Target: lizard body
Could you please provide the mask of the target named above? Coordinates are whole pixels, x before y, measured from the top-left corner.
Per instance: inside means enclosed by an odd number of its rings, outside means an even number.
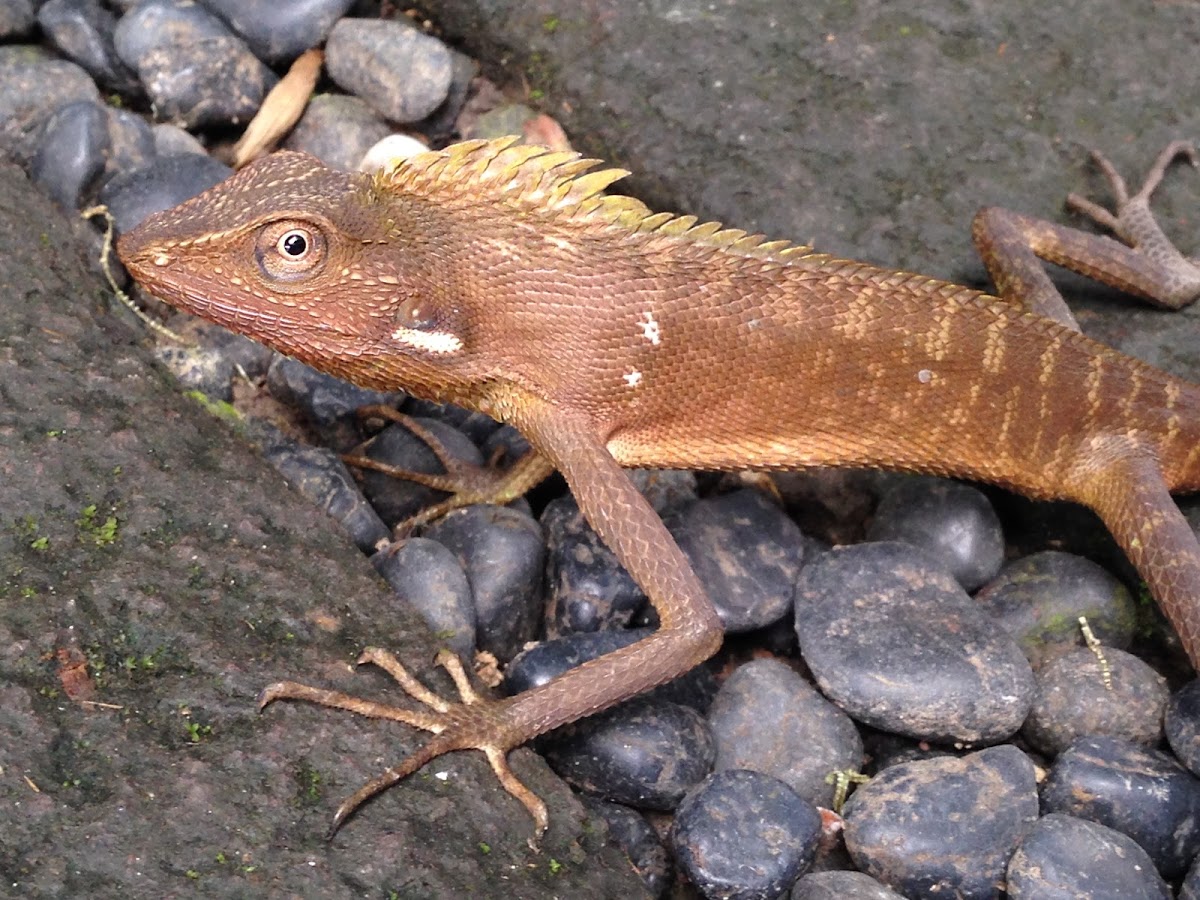
[[[977,238],[1005,300],[946,282],[837,258],[686,217],[655,214],[634,199],[601,193],[623,170],[590,171],[593,161],[502,141],[466,143],[416,157],[377,177],[336,172],[301,154],[277,153],[121,238],[117,252],[135,277],[162,298],[355,383],[459,403],[516,425],[535,447],[507,486],[527,487],[555,467],[563,473],[585,515],[654,602],[662,623],[655,635],[511,699],[481,701],[457,673],[464,704],[449,705],[405,687],[434,711],[415,713],[289,683],[271,687],[266,697],[306,699],[408,722],[436,733],[425,747],[347,801],[338,821],[363,799],[450,749],[484,749],[501,779],[545,827],[545,809],[508,771],[503,754],[530,738],[668,680],[710,656],[720,644],[720,623],[698,580],[660,521],[621,470],[622,466],[774,470],[833,464],[882,467],[966,477],[1002,485],[1034,497],[1070,499],[1094,508],[1122,545],[1177,629],[1193,664],[1200,661],[1200,548],[1167,491],[1200,489],[1200,389],[1082,336],[1033,256],[1061,263],[1165,305],[1179,306],[1200,294],[1200,274],[1167,244],[1140,205],[1108,225],[1138,232],[1126,241],[1154,252],[991,209],[976,219]],[[386,653],[369,656],[404,683],[408,675]],[[1176,145],[1160,158],[1153,183],[1172,156],[1188,148]]]

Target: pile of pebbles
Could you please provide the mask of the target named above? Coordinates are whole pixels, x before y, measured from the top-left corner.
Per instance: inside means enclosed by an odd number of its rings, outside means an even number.
[[[820,477],[790,481],[787,510],[759,490],[684,472],[634,475],[702,577],[730,634],[719,658],[669,685],[542,740],[540,749],[625,846],[651,892],[661,896],[680,872],[706,897],[970,897],[1170,897],[1173,882],[1190,898],[1200,891],[1193,863],[1200,843],[1200,689],[1193,680],[1172,692],[1160,671],[1178,671],[1178,660],[1155,644],[1153,665],[1131,652],[1142,614],[1122,580],[1084,556],[1058,551],[1014,555],[991,499],[977,488],[929,477],[849,476],[832,492]],[[396,149],[397,136],[429,145],[517,130],[530,111],[509,105],[463,121],[478,88],[477,65],[409,18],[382,18],[345,0],[323,2],[0,0],[0,151],[66,210],[107,205],[120,232],[220,181],[232,171],[219,158],[296,56],[324,45],[325,80],[283,145],[348,170]],[[403,396],[357,389],[216,328],[171,320],[199,346],[161,345],[160,356],[186,387],[231,402],[236,372],[293,412],[291,428],[254,425],[264,453],[288,480],[337,519],[400,596],[418,608],[446,643],[466,658],[487,650],[505,666],[504,690],[520,690],[644,635],[655,623],[644,596],[557,485],[507,508],[473,507],[448,515],[397,546],[389,544],[390,528],[442,495],[367,471],[356,479],[339,458],[367,436],[355,410],[379,402],[401,409],[467,464],[518,456],[526,447],[520,435],[483,417]],[[425,442],[399,422],[375,431],[367,454],[405,469],[436,472],[441,464]],[[1084,615],[1101,649],[1084,647],[1078,617]],[[813,515],[817,496],[838,497]],[[839,794],[858,785],[843,809]]]

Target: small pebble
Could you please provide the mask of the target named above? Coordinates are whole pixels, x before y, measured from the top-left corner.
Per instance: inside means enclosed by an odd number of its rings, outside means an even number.
[[[361,476],[364,492],[383,520],[392,527],[447,497],[447,493],[409,480],[371,469],[362,469]],[[427,442],[400,423],[392,423],[379,432],[367,448],[364,455],[373,460],[415,473],[443,474],[444,467]],[[482,456],[473,442],[462,432],[441,421],[423,418],[413,418],[416,424],[430,433],[453,458],[468,466],[480,466],[483,462]]]
[[[437,541],[419,537],[412,537],[384,548],[372,557],[372,563],[400,598],[420,614],[437,639],[464,659],[470,659],[476,647],[476,611],[469,579],[456,555]]]
[[[1103,652],[1108,665],[1110,690],[1106,685],[1105,672],[1093,651],[1080,648],[1056,660],[1035,675],[1038,690],[1021,734],[1039,751],[1055,757],[1077,738],[1089,734],[1114,735],[1148,746],[1155,746],[1163,737],[1163,716],[1168,698],[1166,680],[1141,660],[1121,650],[1107,649]]]
[[[1148,749],[1116,737],[1089,736],[1078,739],[1057,758],[1042,787],[1042,806],[1044,813],[1059,812],[1093,821],[1128,835],[1148,853],[1163,877],[1171,880],[1183,875],[1200,849],[1200,781],[1165,753]]]
[[[180,335],[198,345],[210,348],[224,356],[238,375],[250,380],[260,379],[267,373],[269,366],[276,355],[273,350],[246,337],[200,318],[180,315],[171,323]]]
[[[353,4],[353,0],[291,0],[283,4],[276,0],[204,0],[204,5],[219,17],[244,40],[258,57],[270,63],[288,62],[306,50],[320,45],[336,21],[342,17]]]
[[[651,897],[661,897],[670,885],[674,870],[665,848],[657,833],[641,813],[627,807],[582,794],[580,800],[589,812],[604,819],[609,829],[609,838],[624,851]]]
[[[1036,669],[1066,650],[1083,645],[1084,639],[1078,618],[1084,616],[1097,639],[1106,646],[1124,649],[1130,645],[1136,623],[1136,607],[1128,590],[1122,582],[1102,567],[1086,558],[1059,551],[1043,551],[1012,561],[975,595],[975,601],[1014,637]]]
[[[1021,725],[1033,700],[1034,684],[1029,663],[1010,637],[985,617],[949,574],[918,549],[899,542],[861,544],[838,548],[817,558],[802,570],[796,591],[796,630],[802,654],[823,693],[858,721],[889,731],[934,741],[991,743],[1010,737]]]
[[[744,489],[731,493],[698,500],[668,520],[666,524],[706,589],[728,633],[740,633],[765,627],[786,617],[792,606],[797,576],[804,561],[805,542],[800,530],[781,509],[756,490]]]
[[[105,107],[110,144],[110,148],[103,177],[106,180],[128,170],[149,165],[158,155],[153,130],[143,117],[128,110],[109,107]]]
[[[405,134],[389,134],[368,149],[357,166],[358,170],[364,172],[386,172],[400,162],[429,149],[423,141]]]
[[[1028,757],[1010,744],[982,750],[960,758],[946,757],[897,765],[883,771],[853,794],[845,815],[845,841],[855,865],[905,896],[998,898],[1005,881],[1005,869],[1012,854],[1038,817],[1038,797],[1035,767]]]
[[[220,182],[232,174],[232,170],[209,156],[187,155],[157,157],[149,165],[123,173],[110,179],[100,192],[100,202],[107,206],[115,221],[117,233],[129,232],[151,214],[174,206],[198,194]]]
[[[460,114],[471,95],[473,84],[480,71],[479,63],[473,58],[450,48],[452,72],[450,84],[446,100],[422,123],[422,133],[434,143],[449,142],[456,138],[459,130]]]
[[[1149,856],[1135,841],[1123,834],[1099,824],[1070,816],[1052,813],[1038,820],[1011,859],[1007,871],[1007,898],[1016,900],[1171,900],[1171,891],[1156,870]]]
[[[640,809],[670,811],[678,805],[685,793],[711,773],[715,751],[712,734],[702,715],[689,707],[667,701],[640,696],[606,712],[564,726],[542,741],[540,747],[552,768],[568,783],[587,793]]]
[[[154,355],[175,377],[183,391],[198,391],[211,400],[227,403],[233,402],[232,380],[235,374],[234,366],[220,348],[201,345],[193,346],[164,342],[155,346]]]
[[[968,592],[973,591],[995,576],[1004,560],[1004,538],[998,517],[985,495],[977,488],[951,480],[920,476],[901,476],[883,494],[866,537],[867,541],[902,541],[920,547],[942,563]]]
[[[1196,858],[1188,872],[1182,884],[1178,896],[1178,900],[1200,900],[1200,857]]]
[[[331,30],[326,45],[326,69],[331,78],[348,93],[358,96],[391,121],[403,124],[421,120],[438,108],[448,97],[453,71],[451,53],[441,42],[400,21],[375,19],[342,19]]]
[[[825,780],[832,771],[859,770],[863,762],[863,744],[854,723],[789,666],[777,659],[763,658],[742,664],[724,681],[707,716],[718,748],[714,770],[747,769],[777,777],[803,798],[819,806],[831,807],[835,786]]]
[[[504,137],[510,135],[521,135],[527,122],[537,117],[538,112],[522,104],[504,104],[480,114],[463,135],[464,139],[490,139]]]
[[[346,467],[337,455],[326,448],[307,446],[282,438],[263,448],[263,457],[276,468],[291,485],[341,525],[358,548],[364,552],[371,553],[390,536],[388,530],[367,502]],[[432,579],[429,584],[431,590],[440,584]]]
[[[114,36],[115,49],[122,62],[136,72],[153,105],[156,118],[195,127],[220,126],[244,123],[254,115],[266,94],[279,79],[249,51],[244,42],[203,7],[189,0],[144,0],[118,21]]]
[[[113,44],[117,18],[97,0],[48,0],[38,8],[37,19],[44,35],[60,54],[84,68],[100,86],[127,97],[140,95],[140,86],[134,72],[119,59]]]
[[[530,515],[512,508],[481,504],[453,511],[425,529],[424,536],[441,542],[457,556],[467,574],[475,601],[478,649],[494,654],[502,663],[511,660],[534,635],[542,606],[542,584],[545,545],[541,527]]]
[[[656,469],[631,469],[626,471],[632,481],[659,516],[668,517],[687,508],[698,499],[698,481],[696,473],[691,471]]]
[[[26,37],[32,32],[36,19],[35,10],[32,0],[4,0],[0,5],[0,40],[7,40]]]
[[[566,634],[626,627],[646,602],[645,594],[586,520],[572,497],[564,496],[548,503],[541,519],[547,542],[546,586],[549,594],[546,618],[546,635],[551,638]]]
[[[521,651],[505,669],[504,691],[512,695],[546,683],[572,668],[630,645],[652,633],[650,627],[574,634],[540,642]],[[670,681],[638,696],[660,700],[666,700],[693,708],[702,714],[708,710],[717,692],[717,686],[712,664],[706,662]]]
[[[106,153],[111,145],[104,108],[90,101],[79,101],[60,108],[51,117],[43,133],[30,172],[32,181],[65,210],[81,209],[83,197],[88,196],[104,169]]]
[[[810,873],[803,876],[796,884],[790,896],[790,900],[905,900],[902,896],[894,892],[867,874],[853,871],[826,871]]]
[[[283,148],[309,153],[329,166],[346,171],[357,171],[363,158],[373,146],[392,133],[392,126],[359,98],[337,94],[318,94],[310,100],[302,116],[283,143]]]
[[[1164,729],[1169,744],[1176,757],[1194,774],[1200,774],[1200,679],[1194,679],[1171,695],[1166,708],[1164,718]]]
[[[735,900],[778,897],[787,891],[812,864],[821,834],[821,816],[813,805],[795,794],[786,784],[766,774],[744,770],[729,770],[712,775],[686,797],[677,809],[669,839],[680,868],[702,897]]]
[[[200,141],[183,129],[167,123],[159,123],[151,127],[156,154],[162,156],[191,153],[205,155],[207,151]]]
[[[360,442],[361,434],[356,413],[360,408],[371,405],[397,406],[405,396],[400,392],[384,392],[358,387],[336,377],[320,372],[297,360],[283,356],[276,356],[267,371],[267,389],[275,399],[299,409],[324,443],[341,452],[347,451]]]
[[[87,72],[74,63],[52,58],[39,48],[28,46],[0,46],[0,154],[8,154],[17,164],[27,168],[37,152],[43,130],[53,114],[66,105],[81,101],[101,104],[101,99],[96,86]]]

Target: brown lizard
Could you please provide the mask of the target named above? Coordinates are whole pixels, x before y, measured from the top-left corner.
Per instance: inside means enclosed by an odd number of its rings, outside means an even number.
[[[422,748],[345,801],[334,828],[362,801],[448,751],[475,747],[486,754],[504,786],[528,807],[540,835],[548,823],[544,804],[507,768],[506,753],[535,736],[609,706],[683,673],[715,652],[722,640],[718,616],[682,553],[622,466],[768,470],[830,465],[880,467],[966,477],[1007,487],[1032,497],[1071,499],[1095,510],[1128,555],[1173,624],[1193,664],[1200,664],[1200,546],[1168,492],[1200,489],[1200,389],[1083,336],[1036,258],[1066,266],[1164,306],[1179,307],[1200,295],[1200,270],[1171,246],[1151,218],[1147,200],[1172,158],[1196,153],[1182,142],[1166,149],[1136,196],[1099,156],[1117,196],[1117,215],[1076,198],[1075,205],[1114,231],[1123,243],[991,208],[977,215],[974,234],[1002,299],[942,281],[815,253],[811,249],[652,211],[635,199],[601,193],[625,171],[507,140],[468,142],[416,156],[379,175],[345,174],[299,153],[276,153],[120,238],[118,254],[136,279],[165,300],[355,383],[461,404],[517,426],[535,449],[483,495],[504,501],[556,469],[564,475],[584,514],[651,599],[662,621],[655,634],[517,696],[496,700],[477,697],[454,657],[442,657],[463,698],[452,704],[426,690],[383,650],[366,652],[429,710],[409,710],[288,682],[268,686],[262,700],[301,699],[412,724],[435,734]]]

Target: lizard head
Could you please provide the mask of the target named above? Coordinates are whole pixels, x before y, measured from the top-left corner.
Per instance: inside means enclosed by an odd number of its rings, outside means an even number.
[[[455,277],[438,248],[447,243],[437,212],[419,198],[379,192],[376,178],[333,170],[306,154],[283,152],[266,157],[184,204],[153,215],[117,241],[117,255],[136,280],[151,292],[180,309],[204,317],[335,375],[367,386],[408,388],[418,393],[444,392],[448,374],[466,341]]]

